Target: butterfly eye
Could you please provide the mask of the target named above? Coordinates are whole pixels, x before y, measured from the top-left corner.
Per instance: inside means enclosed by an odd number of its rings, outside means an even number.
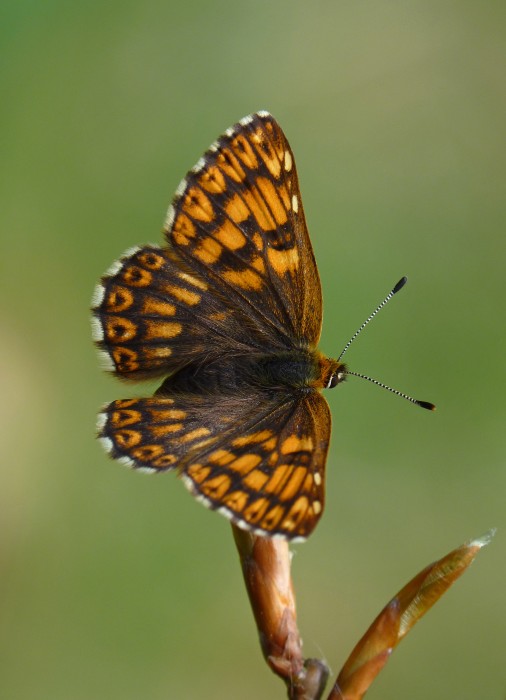
[[[345,371],[341,370],[335,372],[331,375],[327,385],[326,388],[333,388],[336,386],[345,379]]]

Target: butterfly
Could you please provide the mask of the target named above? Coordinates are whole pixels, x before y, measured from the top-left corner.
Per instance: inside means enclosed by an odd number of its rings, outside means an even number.
[[[317,348],[322,324],[322,296],[319,276],[305,220],[293,153],[279,124],[269,113],[261,111],[241,119],[214,143],[180,183],[164,224],[165,245],[148,245],[128,250],[103,276],[93,295],[93,334],[105,367],[123,380],[165,377],[154,397],[117,400],[105,406],[99,414],[98,429],[102,445],[113,458],[130,467],[147,472],[175,471],[198,500],[226,516],[236,525],[260,535],[303,540],[313,531],[323,512],[325,499],[325,466],[331,430],[330,409],[320,390],[337,386],[345,377],[346,365],[323,355]]]

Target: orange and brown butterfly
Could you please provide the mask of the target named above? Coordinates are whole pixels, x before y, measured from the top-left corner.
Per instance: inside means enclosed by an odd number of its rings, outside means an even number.
[[[324,509],[325,466],[331,427],[329,407],[319,390],[334,387],[344,379],[345,365],[322,355],[317,349],[322,323],[322,300],[319,276],[305,220],[293,153],[281,128],[269,113],[259,112],[241,120],[212,145],[179,186],[166,218],[164,247],[146,246],[129,250],[107,272],[96,289],[93,301],[93,334],[107,368],[125,380],[166,377],[153,398],[114,400],[99,413],[99,436],[106,451],[117,460],[136,469],[152,472],[175,471],[198,500],[232,520],[236,525],[262,535],[304,539],[313,531]]]

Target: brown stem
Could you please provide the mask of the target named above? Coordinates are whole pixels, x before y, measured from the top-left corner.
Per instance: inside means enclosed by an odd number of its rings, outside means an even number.
[[[295,598],[290,570],[291,556],[287,540],[257,536],[232,525],[235,542],[239,553],[244,579],[258,630],[263,655],[272,671],[284,680],[290,700],[320,700],[329,674],[327,666],[320,659],[304,659],[302,653],[302,643],[297,626]]]

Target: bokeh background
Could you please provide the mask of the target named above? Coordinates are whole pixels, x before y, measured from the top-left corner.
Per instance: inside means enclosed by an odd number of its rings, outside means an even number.
[[[94,439],[95,413],[103,401],[150,393],[154,386],[127,387],[100,373],[90,338],[88,305],[96,280],[128,246],[159,241],[164,212],[180,179],[218,135],[239,118],[258,109],[269,109],[283,125],[296,156],[304,202],[324,289],[325,315],[322,349],[335,356],[378,301],[404,273],[410,282],[346,355],[351,367],[439,405],[436,414],[424,412],[363,381],[353,380],[327,395],[334,417],[325,517],[309,543],[297,545],[293,568],[306,655],[325,657],[335,673],[380,608],[420,568],[464,541],[497,525],[500,532],[467,574],[408,636],[369,693],[370,698],[501,698],[505,696],[506,457],[505,424],[506,4],[499,2],[338,2],[305,0],[190,2],[4,1],[1,10],[1,236],[2,244],[0,549],[0,695],[8,699],[282,698],[285,690],[263,663],[227,521],[197,505],[174,476],[145,478],[109,461]]]

